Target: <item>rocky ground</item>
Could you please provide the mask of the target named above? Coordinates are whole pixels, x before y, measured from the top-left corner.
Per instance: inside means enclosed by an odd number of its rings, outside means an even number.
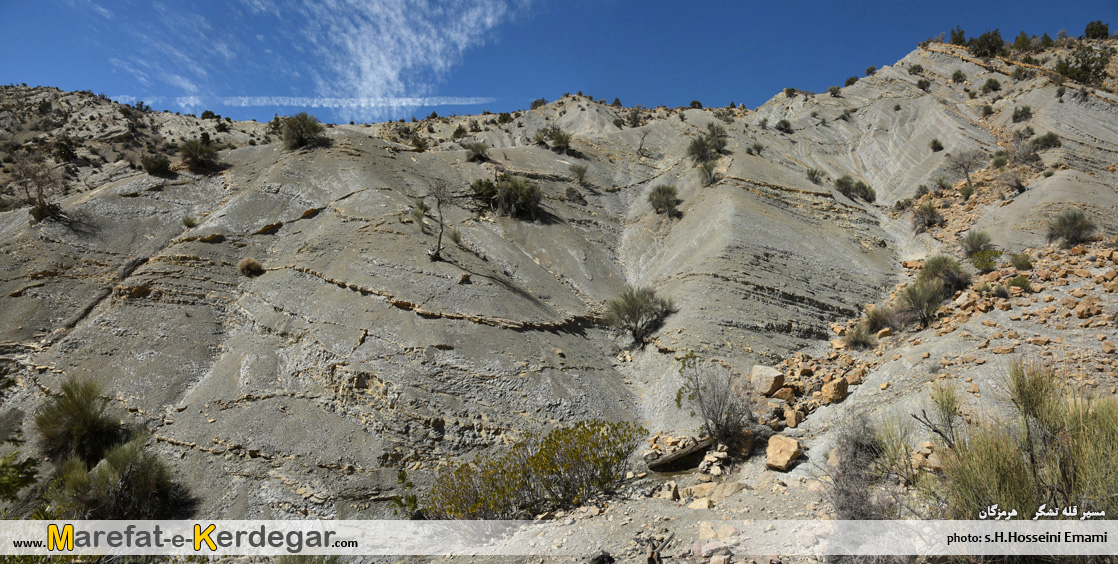
[[[722,520],[827,518],[825,465],[838,427],[856,413],[903,417],[925,405],[932,382],[952,382],[962,391],[967,415],[976,420],[1000,410],[999,378],[1009,360],[1022,357],[1056,361],[1074,386],[1114,395],[1118,200],[1118,97],[1100,89],[1057,96],[1057,85],[1041,74],[1012,80],[1013,59],[974,60],[961,48],[932,43],[834,95],[780,94],[758,109],[637,109],[615,108],[577,94],[516,114],[434,118],[413,123],[336,125],[328,129],[329,147],[286,151],[266,125],[125,109],[93,95],[19,86],[2,89],[0,119],[8,149],[51,146],[64,136],[80,140],[75,157],[56,165],[71,181],[56,197],[69,220],[31,225],[10,183],[0,221],[0,359],[16,380],[0,407],[0,431],[29,433],[29,418],[67,375],[104,382],[123,418],[151,429],[154,447],[199,498],[198,514],[228,518],[390,518],[402,468],[422,489],[440,465],[513,443],[528,432],[591,417],[637,420],[658,437],[648,447],[696,434],[697,422],[686,405],[676,406],[679,360],[691,350],[748,378],[762,395],[756,414],[778,440],[758,440],[752,457],[737,461],[711,454],[704,471],[663,476],[637,468],[618,497],[550,516],[555,527],[531,544],[534,553],[575,549],[580,562],[604,549],[622,561],[640,560],[651,543],[676,535],[663,553],[676,561],[707,561],[733,549]],[[987,230],[998,248],[1030,255],[1034,266],[1019,273],[1005,262],[974,281],[996,285],[1023,273],[1033,287],[999,299],[968,287],[953,298],[930,327],[879,333],[871,348],[852,351],[841,338],[870,304],[885,302],[936,251],[959,255],[960,236],[971,229]],[[525,176],[543,188],[545,216],[531,223],[479,212],[462,199],[442,211],[459,236],[437,263],[426,258],[438,225],[430,213],[420,224],[410,217],[414,201],[441,180],[465,196],[469,182],[503,173]],[[677,310],[643,349],[604,323],[604,304],[628,284],[650,286],[674,300]],[[137,167],[138,157],[204,132],[223,144],[221,172],[153,177]],[[1034,164],[980,165],[970,199],[957,194],[966,180],[950,168],[950,154],[1013,148],[1014,131],[1059,134],[1062,146],[1040,151]],[[1068,250],[1045,245],[1043,222],[1068,206],[1086,210],[1100,227],[1096,241]],[[723,126],[729,137],[712,186],[704,186],[685,149],[711,123]],[[681,219],[654,213],[646,196],[659,183],[679,188]],[[874,203],[841,195],[832,184],[843,174],[867,181],[878,194]],[[571,155],[535,144],[532,134],[553,125],[573,135]],[[916,235],[909,209],[926,201],[943,213],[944,223]],[[474,140],[491,145],[488,162],[469,162],[463,144]],[[913,456],[934,473],[935,453],[916,437]],[[265,274],[246,278],[235,267],[245,256],[260,260]],[[1001,92],[976,94],[990,76],[1002,81]],[[1012,114],[1021,105],[1031,106],[1031,118],[1015,123]],[[424,152],[408,144],[416,134],[429,141]],[[572,163],[588,167],[584,181],[574,178]],[[944,176],[948,188],[920,193]],[[791,133],[773,129],[784,118]]]

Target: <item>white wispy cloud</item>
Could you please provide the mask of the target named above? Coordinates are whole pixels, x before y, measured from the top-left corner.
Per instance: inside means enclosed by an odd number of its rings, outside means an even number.
[[[466,105],[477,105],[495,102],[495,97],[462,97],[440,96],[416,97],[357,97],[349,98],[327,97],[259,96],[208,97],[190,96],[176,99],[176,103],[183,107],[194,107],[206,104],[234,107],[296,107],[350,109],[394,109],[433,106]]]

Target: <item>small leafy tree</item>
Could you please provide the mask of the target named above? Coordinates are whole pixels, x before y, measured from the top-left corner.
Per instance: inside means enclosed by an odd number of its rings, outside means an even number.
[[[999,29],[991,31],[987,30],[977,38],[972,39],[969,45],[969,48],[972,55],[982,58],[990,58],[1002,54],[1005,50],[1005,42],[1001,36]]]
[[[435,180],[429,190],[428,197],[435,199],[435,210],[439,227],[436,245],[436,247],[428,252],[429,257],[431,261],[436,261],[441,259],[441,253],[443,246],[443,237],[445,226],[442,209],[444,205],[449,203],[453,199],[453,194],[448,184],[442,180]]]
[[[984,164],[986,160],[985,156],[981,151],[975,150],[971,150],[949,156],[948,161],[948,165],[949,169],[958,174],[962,174],[967,179],[967,184],[973,187],[973,183],[971,182],[970,173],[976,170]]]
[[[1085,29],[1085,37],[1089,39],[1105,39],[1109,37],[1109,25],[1099,20],[1088,23]]]
[[[671,300],[663,298],[657,296],[655,290],[645,287],[628,287],[621,295],[607,303],[607,320],[613,325],[629,332],[635,342],[643,346],[646,340],[661,324],[666,317],[675,310]]]
[[[35,222],[40,222],[48,217],[60,214],[62,210],[57,204],[53,203],[50,199],[64,190],[65,183],[55,170],[47,163],[45,158],[40,154],[21,151],[12,158],[12,171],[17,183],[22,189],[25,195],[27,203],[31,205],[30,214]]]
[[[283,118],[283,142],[286,149],[293,150],[308,146],[314,146],[324,143],[326,139],[323,134],[325,129],[314,116],[302,112],[294,116]]]

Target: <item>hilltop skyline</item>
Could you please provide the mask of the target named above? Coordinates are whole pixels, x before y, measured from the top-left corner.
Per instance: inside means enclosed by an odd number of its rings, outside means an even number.
[[[424,2],[407,7],[390,2],[252,0],[185,4],[54,0],[38,3],[10,3],[0,9],[0,31],[9,53],[21,53],[0,72],[0,82],[94,91],[128,104],[143,101],[155,109],[197,114],[207,109],[243,121],[307,111],[329,122],[381,120],[524,109],[536,98],[554,99],[575,91],[629,106],[685,106],[693,99],[712,106],[744,104],[753,109],[786,87],[819,92],[871,67],[893,64],[924,40],[959,25],[972,36],[996,27],[1008,41],[1020,32],[1080,35],[1088,21],[1108,18],[1113,8],[1100,0],[1063,5],[1057,14],[1040,2],[948,3],[927,14],[923,5],[883,1],[851,4],[809,3],[793,6],[703,3],[680,7],[674,3],[576,2],[558,4],[534,0],[474,0],[454,3]]]

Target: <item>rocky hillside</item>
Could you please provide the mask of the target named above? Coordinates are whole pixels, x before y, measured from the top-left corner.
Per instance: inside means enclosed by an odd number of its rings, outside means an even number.
[[[30,435],[30,419],[69,375],[101,381],[128,422],[149,428],[155,448],[199,499],[198,514],[231,518],[390,516],[400,468],[422,488],[440,464],[502,447],[526,433],[589,417],[636,420],[653,432],[693,434],[699,422],[677,401],[679,359],[690,350],[748,375],[756,364],[780,366],[797,385],[761,410],[762,419],[817,448],[823,448],[831,424],[859,404],[874,409],[918,401],[929,373],[910,370],[920,363],[969,366],[1005,345],[1012,352],[1056,342],[1083,298],[1042,292],[997,303],[985,318],[974,314],[981,296],[960,293],[955,316],[922,332],[882,337],[877,349],[852,353],[829,341],[910,275],[904,266],[941,250],[957,254],[961,234],[976,226],[991,233],[995,246],[1014,252],[1045,245],[1044,221],[1068,207],[1086,210],[1106,239],[1118,232],[1118,97],[1104,89],[1054,81],[1047,72],[1067,46],[1032,64],[1007,58],[975,59],[964,48],[932,42],[856,83],[821,95],[788,90],[758,108],[619,108],[577,94],[516,114],[431,118],[412,123],[336,125],[326,129],[329,146],[286,151],[268,124],[182,116],[116,104],[88,93],[11,86],[0,89],[0,133],[5,151],[0,235],[0,360],[14,381],[0,408],[1,431]],[[605,304],[628,286],[652,287],[676,309],[643,348],[607,324]],[[523,177],[543,190],[542,213],[532,221],[500,216],[473,203],[470,183],[503,174]],[[11,160],[23,150],[50,154],[61,183],[49,197],[63,212],[40,223],[30,222]],[[1034,249],[1036,283],[1054,291],[1080,276],[1104,289],[1111,256],[1097,243],[1073,258]],[[204,133],[221,148],[219,170],[201,175],[177,164],[167,176],[148,175],[138,163]],[[420,220],[411,209],[437,186],[449,186],[455,196],[440,209],[448,231],[441,261],[428,260],[440,226],[434,208]],[[1062,342],[1089,350],[1114,340],[1113,304],[1100,297],[1091,332]],[[713,127],[723,128],[725,144],[705,176],[687,147]],[[659,184],[677,187],[679,217],[655,213],[647,196]],[[912,207],[929,202],[946,218],[917,235],[912,226]],[[966,180],[955,163],[968,152],[982,156],[970,172],[974,196],[958,195]],[[569,150],[557,151],[536,133],[556,128],[570,135]],[[246,257],[260,262],[264,273],[246,277],[237,266]],[[871,187],[871,196],[842,189],[846,175]],[[487,159],[470,159],[469,143],[487,144]],[[1059,146],[1032,146],[1032,138],[1058,135]],[[824,388],[839,377],[852,386],[848,394]],[[1003,149],[1011,157],[999,168],[989,160]],[[1044,317],[1046,325],[1014,326]]]

